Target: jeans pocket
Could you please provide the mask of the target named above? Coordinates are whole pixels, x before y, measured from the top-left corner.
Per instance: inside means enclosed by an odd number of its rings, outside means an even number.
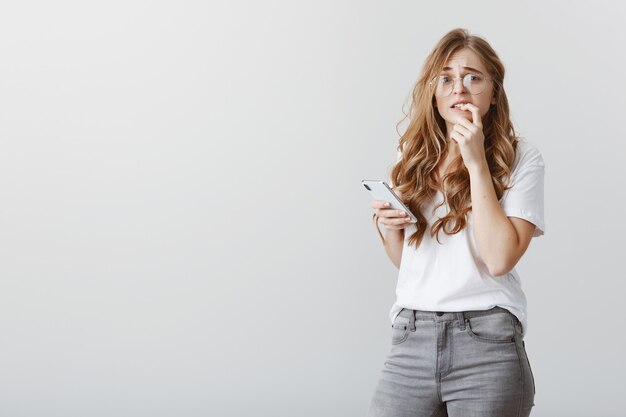
[[[392,325],[392,332],[391,341],[392,345],[400,344],[405,341],[408,337],[409,333],[410,319],[406,317],[397,316]]]
[[[509,313],[501,312],[482,316],[477,316],[466,319],[466,331],[472,338],[478,341],[488,343],[515,343],[516,331],[514,321]]]

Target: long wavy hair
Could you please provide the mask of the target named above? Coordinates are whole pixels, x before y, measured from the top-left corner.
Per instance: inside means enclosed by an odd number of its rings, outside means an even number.
[[[443,228],[444,233],[451,235],[460,232],[467,224],[466,215],[471,209],[470,177],[460,155],[452,160],[439,185],[437,181],[437,168],[447,153],[446,138],[446,123],[437,110],[435,104],[434,87],[429,84],[434,77],[438,76],[450,57],[459,50],[468,48],[479,56],[493,80],[496,103],[492,105],[482,120],[486,158],[498,201],[509,186],[511,171],[516,155],[518,139],[509,116],[509,105],[503,86],[505,71],[503,64],[491,46],[481,37],[469,34],[466,29],[456,28],[444,35],[424,61],[422,72],[413,89],[410,110],[396,127],[410,117],[406,131],[401,135],[397,149],[401,155],[391,171],[391,181],[400,193],[403,201],[417,218],[416,231],[409,238],[409,244],[418,247],[428,226],[427,220],[420,210],[430,203],[438,190],[444,194],[444,200],[438,207],[447,202],[449,209],[447,215],[434,221],[429,234],[439,242],[439,231]]]

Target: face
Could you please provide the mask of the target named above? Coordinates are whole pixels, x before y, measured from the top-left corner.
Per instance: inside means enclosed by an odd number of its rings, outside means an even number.
[[[467,74],[472,74],[482,77],[487,77],[490,79],[484,81],[484,88],[479,94],[472,94],[460,79],[454,81],[454,86],[450,94],[446,97],[439,97],[435,93],[436,104],[438,112],[446,122],[447,132],[451,132],[454,125],[458,123],[459,117],[463,117],[472,122],[472,113],[468,110],[462,110],[453,108],[454,103],[461,101],[470,103],[478,107],[481,118],[483,120],[491,105],[496,103],[494,95],[494,91],[493,82],[477,54],[468,49],[461,49],[451,56],[444,69],[440,74],[449,77],[445,79],[448,83],[453,78],[459,78],[463,77]],[[471,77],[475,80],[478,77]]]

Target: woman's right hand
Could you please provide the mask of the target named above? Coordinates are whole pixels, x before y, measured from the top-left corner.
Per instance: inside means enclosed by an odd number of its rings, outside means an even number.
[[[381,200],[372,200],[371,207],[375,209],[375,212],[379,219],[379,223],[383,224],[386,229],[401,230],[415,223],[405,211],[391,208],[388,202]],[[401,200],[402,196],[398,191],[394,190],[394,192]]]

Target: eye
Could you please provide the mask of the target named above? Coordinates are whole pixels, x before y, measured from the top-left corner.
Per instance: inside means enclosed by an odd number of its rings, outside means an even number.
[[[450,78],[447,76],[440,76],[440,83],[446,83],[450,82]]]

